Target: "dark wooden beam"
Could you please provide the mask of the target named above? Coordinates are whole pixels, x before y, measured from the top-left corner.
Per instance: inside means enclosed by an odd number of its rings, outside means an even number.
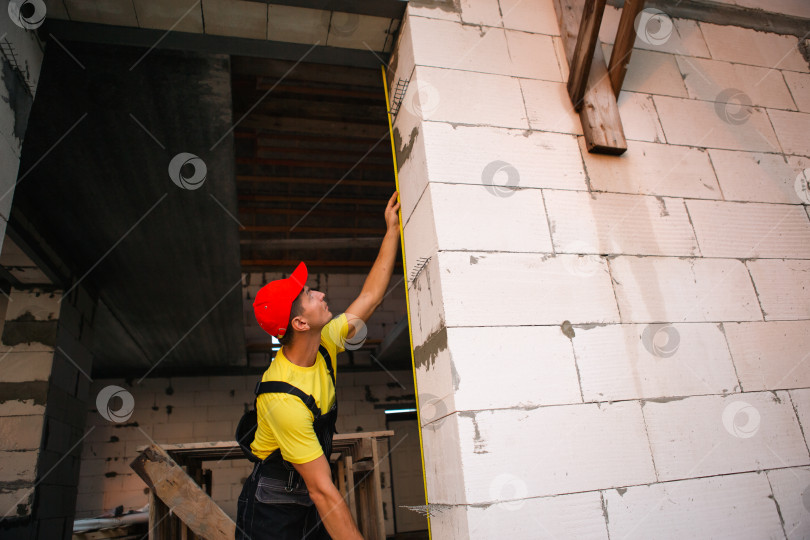
[[[616,100],[608,76],[607,68],[599,41],[597,40],[594,47],[593,56],[585,93],[582,99],[582,107],[579,112],[588,151],[594,153],[600,153],[618,155],[624,153],[627,147]],[[560,26],[567,61],[571,66],[584,7],[576,0],[553,0]]]
[[[240,240],[240,244],[249,246],[253,249],[278,250],[279,249],[322,249],[329,250],[334,249],[357,248],[379,248],[383,239],[382,235],[373,237],[341,238],[321,238],[303,239],[299,238],[287,239],[283,238],[277,239],[244,239]]]
[[[339,234],[366,234],[377,235],[384,234],[386,230],[379,228],[357,228],[341,227],[330,227],[327,229],[330,233]],[[291,227],[287,226],[270,226],[248,225],[241,230],[244,232],[284,233],[291,233]],[[324,227],[308,227],[298,226],[293,230],[298,234],[310,233],[323,234],[325,230]]]
[[[585,0],[585,5],[580,23],[575,47],[570,69],[570,73],[567,88],[575,110],[579,111],[582,105],[582,101],[591,67],[595,47],[598,40],[598,35],[605,7],[606,0]]]
[[[311,203],[318,203],[324,200],[323,197],[313,196],[268,195],[260,194],[239,194],[237,198],[241,201],[266,202],[275,202],[288,203],[292,202]],[[326,203],[331,206],[337,204],[369,205],[374,206],[380,206],[383,210],[386,204],[386,200],[366,198],[357,198],[329,197]]]
[[[337,181],[333,178],[322,178],[300,177],[251,175],[236,175],[237,182],[248,182],[271,183],[283,184],[287,183],[292,184],[305,184],[332,185]],[[391,185],[390,180],[365,180],[343,179],[340,184],[347,185],[373,187],[388,187]]]
[[[314,268],[321,267],[327,268],[340,267],[364,268],[373,266],[373,260],[362,261],[317,260],[316,260],[308,260],[306,264],[312,274]],[[243,259],[241,263],[243,267],[294,267],[301,261],[297,259]],[[402,270],[401,265],[397,264],[393,271]]]
[[[636,33],[634,24],[637,16],[643,9],[646,0],[626,0],[623,7],[611,56],[608,67],[609,76],[614,93],[618,99],[627,70],[636,37]]]

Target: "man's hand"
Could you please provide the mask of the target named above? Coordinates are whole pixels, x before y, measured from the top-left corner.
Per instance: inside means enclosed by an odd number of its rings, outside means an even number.
[[[399,226],[399,222],[398,211],[400,207],[400,202],[397,201],[398,196],[398,192],[395,191],[389,200],[385,212],[385,218],[388,230],[395,228],[398,230]]]
[[[330,468],[324,454],[314,460],[303,464],[293,464],[298,473],[303,477],[312,500],[315,504],[319,514],[330,536],[336,540],[362,540],[362,537],[352,518],[351,514],[347,505],[332,481]]]

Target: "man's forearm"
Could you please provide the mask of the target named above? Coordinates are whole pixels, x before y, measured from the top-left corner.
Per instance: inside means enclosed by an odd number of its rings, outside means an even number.
[[[385,235],[377,257],[364,283],[361,294],[366,294],[377,304],[382,301],[387,287],[390,281],[399,245],[399,228],[389,227]]]
[[[360,533],[352,518],[349,508],[337,489],[333,487],[335,489],[330,489],[318,496],[312,496],[312,499],[315,504],[321,519],[329,534],[335,540],[341,540],[345,539],[356,540],[362,540]]]

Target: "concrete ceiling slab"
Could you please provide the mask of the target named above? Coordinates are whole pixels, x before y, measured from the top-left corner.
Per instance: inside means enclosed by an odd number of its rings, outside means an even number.
[[[387,18],[341,12],[333,12],[327,42],[327,46],[360,49],[370,49],[376,51],[382,51],[387,40],[392,20]]]
[[[180,32],[203,33],[202,8],[200,1],[190,0],[164,0],[160,2],[156,2],[149,0],[133,0],[138,21],[140,27],[175,31]]]
[[[277,41],[285,41],[294,43],[319,44],[326,44],[329,28],[330,12],[321,10],[270,4],[269,8],[268,21],[268,38]]]
[[[230,36],[257,39],[267,39],[267,5],[252,2],[235,0],[206,0],[203,5],[203,9],[205,24],[205,32],[209,34]]]
[[[138,22],[134,5],[132,0],[65,0],[65,6],[71,19],[86,22],[100,23],[119,26],[138,26]]]

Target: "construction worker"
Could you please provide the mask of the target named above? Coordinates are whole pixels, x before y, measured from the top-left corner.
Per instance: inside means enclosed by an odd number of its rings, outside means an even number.
[[[251,475],[246,480],[238,500],[237,539],[362,539],[347,505],[332,481],[329,458],[337,413],[337,403],[334,382],[337,355],[380,305],[391,277],[399,242],[398,193],[394,191],[384,212],[387,228],[379,253],[358,296],[342,315],[333,318],[323,293],[306,287],[307,269],[302,261],[289,278],[269,282],[257,294],[253,305],[258,324],[268,333],[279,338],[282,346],[263,375],[259,391],[270,390],[257,396],[257,429],[249,450],[258,460]]]

